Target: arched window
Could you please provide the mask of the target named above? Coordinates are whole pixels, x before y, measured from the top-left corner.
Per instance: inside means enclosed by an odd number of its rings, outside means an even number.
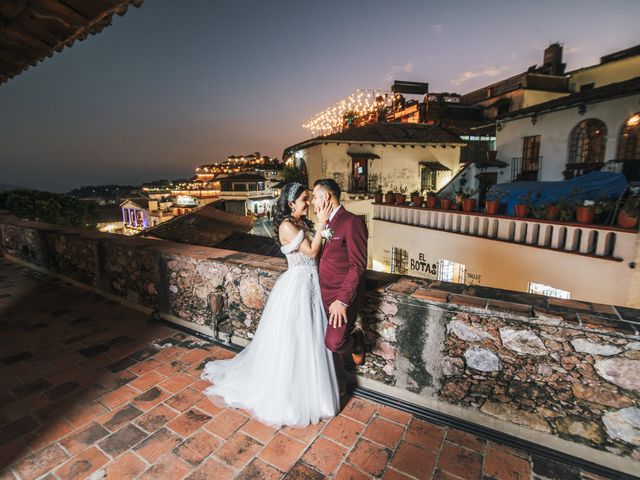
[[[565,175],[566,179],[581,175],[590,171],[600,169],[604,163],[604,158],[606,143],[607,128],[603,122],[597,119],[588,119],[579,123],[572,131],[570,141],[569,159]]]
[[[640,160],[640,113],[637,113],[626,120],[622,127],[618,141],[618,145],[617,160]]]

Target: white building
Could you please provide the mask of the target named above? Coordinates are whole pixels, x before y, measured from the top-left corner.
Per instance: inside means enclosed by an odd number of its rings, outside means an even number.
[[[372,223],[376,233],[375,241],[370,248],[373,269],[436,280],[492,287],[621,306],[640,307],[640,236],[637,231],[598,225],[583,225],[542,220],[492,216],[476,213],[376,204]]]
[[[346,129],[339,133],[314,138],[286,148],[284,158],[298,167],[307,175],[310,187],[319,178],[334,178],[343,191],[342,200],[350,211],[362,216],[369,229],[369,246],[373,244],[376,233],[371,220],[373,216],[373,193],[378,187],[385,191],[404,191],[407,195],[415,190],[420,192],[436,190],[448,182],[460,167],[460,152],[465,143],[457,136],[444,129],[434,125],[399,123],[374,123],[362,127]]]
[[[497,148],[499,157],[510,164],[499,176],[498,183],[521,179],[530,180],[555,181],[574,177],[592,170],[599,170],[609,162],[607,170],[622,171],[633,177],[633,170],[639,173],[640,159],[640,46],[602,57],[599,64],[568,73],[570,93],[559,98],[498,116],[497,133]]]

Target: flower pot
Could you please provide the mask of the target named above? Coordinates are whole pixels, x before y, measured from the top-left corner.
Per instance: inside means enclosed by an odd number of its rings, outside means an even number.
[[[415,207],[416,206],[421,207],[422,205],[424,200],[423,196],[417,195],[415,195],[411,197],[411,201]]]
[[[406,195],[404,194],[396,193],[396,204],[399,205],[404,205],[406,200]]]
[[[386,204],[393,204],[395,199],[395,194],[385,194],[384,199]]]
[[[515,211],[516,217],[521,218],[527,218],[528,216],[529,210],[528,205],[524,204],[519,204],[515,205]]]
[[[427,208],[431,208],[433,209],[437,207],[437,200],[438,200],[436,196],[427,196],[426,200],[426,204]]]
[[[594,207],[590,206],[577,206],[576,209],[576,219],[578,223],[589,224],[593,223],[595,215]]]
[[[465,212],[473,212],[475,209],[476,203],[476,199],[472,198],[464,198],[466,199],[462,199],[462,210]]]
[[[486,211],[488,215],[497,215],[500,207],[500,201],[498,200],[487,200],[486,199],[485,204]]]
[[[374,193],[374,202],[377,203],[382,203],[383,198],[383,194],[381,193]]]
[[[557,206],[548,206],[545,211],[545,219],[550,220],[557,220],[560,218],[560,214],[561,212],[559,207]]]
[[[617,220],[617,226],[624,228],[636,228],[638,225],[638,217],[634,217],[629,215],[623,210],[618,213]]]
[[[449,210],[451,207],[451,199],[441,199],[440,201],[440,205],[441,209],[445,210]]]

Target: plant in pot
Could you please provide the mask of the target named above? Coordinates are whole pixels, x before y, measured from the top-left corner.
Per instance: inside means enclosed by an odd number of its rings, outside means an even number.
[[[381,186],[378,186],[374,192],[374,202],[377,203],[382,203],[383,199],[383,191]]]
[[[421,207],[424,200],[423,196],[421,196],[419,190],[415,190],[410,194],[411,198],[411,203],[415,206],[417,207]]]
[[[462,202],[463,197],[463,193],[465,189],[465,187],[468,181],[466,177],[466,173],[465,173],[463,174],[462,174],[459,181],[458,182],[458,189],[454,190],[455,194],[456,203],[459,204]]]
[[[435,191],[428,191],[426,194],[426,204],[427,208],[435,209],[437,206],[438,199],[437,195]]]
[[[550,199],[545,202],[544,207],[544,214],[543,218],[547,220],[556,220],[560,219],[561,211],[560,202],[561,204],[561,199],[551,200]]]
[[[476,199],[472,197],[477,193],[475,189],[468,189],[464,188],[460,193],[462,210],[465,212],[474,212],[476,205]]]
[[[440,197],[440,208],[443,210],[448,210],[452,208],[453,193],[449,192],[446,193]]]
[[[615,206],[615,202],[608,198],[602,198],[604,199],[597,200],[594,205],[594,211],[595,215],[594,219],[594,223],[601,224],[606,224]]]
[[[530,209],[532,192],[528,191],[518,197],[518,200],[515,206],[515,213],[516,217],[521,218],[527,218],[529,214]]]
[[[568,222],[573,220],[575,213],[575,204],[571,201],[564,198],[560,198],[556,204],[560,211],[559,216],[559,220],[562,221]]]
[[[387,204],[393,204],[395,201],[395,192],[392,190],[388,190],[385,195],[384,198],[384,202]]]
[[[407,187],[402,186],[404,187],[400,187],[396,193],[396,204],[399,205],[404,205],[406,201],[406,197]]]
[[[575,209],[575,213],[577,222],[583,224],[592,224],[594,220],[595,216],[595,202],[591,200],[584,200],[582,204],[578,204]]]
[[[640,214],[640,195],[634,195],[627,198],[622,208],[619,212],[617,218],[617,225],[623,228],[635,228],[638,226]]]
[[[500,207],[502,199],[508,192],[502,188],[494,184],[489,190],[485,201],[485,207],[487,215],[494,215],[498,214]]]

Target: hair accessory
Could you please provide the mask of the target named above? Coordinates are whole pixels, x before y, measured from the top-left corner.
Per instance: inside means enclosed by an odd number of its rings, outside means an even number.
[[[304,187],[301,183],[295,182],[293,182],[288,194],[287,200],[290,202],[294,201],[295,198],[298,191],[300,187]]]

